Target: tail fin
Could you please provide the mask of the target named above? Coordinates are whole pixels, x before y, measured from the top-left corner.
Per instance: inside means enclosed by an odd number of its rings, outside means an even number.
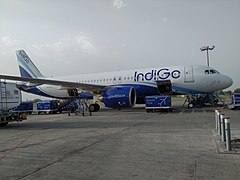
[[[45,77],[42,74],[34,64],[28,56],[24,50],[20,50],[16,51],[17,58],[19,66],[19,70],[20,70],[21,77],[36,78],[41,77]]]

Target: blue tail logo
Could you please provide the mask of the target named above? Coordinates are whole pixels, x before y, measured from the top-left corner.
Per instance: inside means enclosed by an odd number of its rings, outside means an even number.
[[[20,70],[21,77],[33,78],[44,77],[42,74],[34,64],[30,58],[29,57],[24,50],[20,50],[16,51],[17,58],[19,66],[19,70]]]

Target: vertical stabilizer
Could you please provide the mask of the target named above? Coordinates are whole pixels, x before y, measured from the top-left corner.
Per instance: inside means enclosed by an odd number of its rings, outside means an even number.
[[[16,51],[17,58],[20,72],[21,76],[21,77],[36,78],[41,77],[45,77],[42,74],[34,64],[30,58],[28,56],[24,50],[20,50]]]

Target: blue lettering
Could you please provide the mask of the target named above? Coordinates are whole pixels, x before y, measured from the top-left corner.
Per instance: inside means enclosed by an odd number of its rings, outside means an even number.
[[[141,76],[142,77],[142,81],[144,81],[144,74],[142,73],[138,73],[136,77],[137,81],[139,81],[139,77]]]
[[[156,75],[157,71],[155,69],[154,72],[154,78],[155,82],[157,80],[156,77],[157,79]]]
[[[157,77],[160,79],[165,79],[169,78],[170,74],[169,69],[165,68],[161,69],[157,72]]]
[[[153,79],[153,74],[154,70],[152,70],[152,71],[145,74],[145,78],[148,82],[149,81]]]
[[[154,69],[148,72],[144,73],[135,71],[134,74],[134,81],[146,81],[144,80],[149,81],[153,80],[155,81],[161,79],[159,80],[164,80],[170,78],[168,77],[176,79],[180,77],[181,76],[181,72],[180,71],[176,69],[172,71],[171,71],[167,68],[161,68],[163,69],[155,70]]]
[[[172,70],[171,76],[176,79],[180,77],[180,73],[181,74],[179,70],[174,70],[173,72]]]

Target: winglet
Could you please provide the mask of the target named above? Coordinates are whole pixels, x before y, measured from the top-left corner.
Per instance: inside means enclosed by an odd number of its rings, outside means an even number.
[[[21,77],[33,78],[44,77],[42,74],[34,64],[30,58],[28,56],[24,50],[20,50],[16,51],[17,58],[19,66],[19,70],[20,70]]]

